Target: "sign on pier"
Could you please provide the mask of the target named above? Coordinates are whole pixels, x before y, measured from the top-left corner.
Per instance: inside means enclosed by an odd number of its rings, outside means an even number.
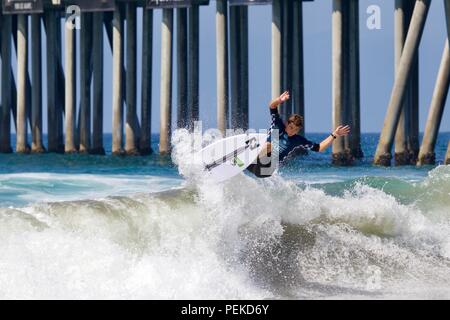
[[[107,11],[114,11],[115,4],[115,0],[99,0],[95,1],[91,0],[65,0],[64,3],[67,7],[71,5],[76,5],[80,7],[81,12],[86,12]]]
[[[241,5],[267,5],[272,4],[272,0],[229,0],[229,4],[230,6]],[[315,0],[300,0],[304,2],[310,2]],[[299,0],[298,0],[296,1],[301,1]]]
[[[164,8],[176,8],[189,7],[193,5],[209,5],[209,0],[147,0],[147,9]]]
[[[230,6],[239,5],[267,5],[272,3],[272,0],[229,0],[229,4]]]
[[[2,6],[3,14],[26,14],[43,13],[43,0],[2,0]]]

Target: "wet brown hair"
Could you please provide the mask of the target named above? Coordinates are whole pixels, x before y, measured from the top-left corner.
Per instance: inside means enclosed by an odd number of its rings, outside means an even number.
[[[289,116],[288,120],[288,124],[292,124],[291,123],[298,127],[303,127],[304,123],[304,121],[303,117],[297,114],[292,114],[294,115]]]

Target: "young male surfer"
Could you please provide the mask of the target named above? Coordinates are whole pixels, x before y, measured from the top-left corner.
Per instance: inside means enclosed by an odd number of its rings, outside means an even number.
[[[303,117],[295,113],[289,117],[285,124],[278,113],[278,106],[287,101],[290,97],[287,90],[282,95],[274,100],[270,104],[270,113],[272,118],[272,122],[270,130],[278,129],[279,132],[278,155],[280,163],[294,155],[298,150],[302,151],[310,150],[316,152],[322,152],[332,145],[334,139],[338,137],[349,135],[350,129],[348,125],[344,126],[340,125],[325,139],[319,144],[310,141],[297,133],[303,128]],[[272,149],[271,136],[269,136],[268,141],[257,160],[257,163],[252,164],[246,169],[259,177],[267,177],[271,175],[276,166],[270,163]]]

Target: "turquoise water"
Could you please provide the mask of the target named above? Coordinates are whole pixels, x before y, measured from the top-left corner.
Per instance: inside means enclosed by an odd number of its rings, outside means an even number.
[[[187,159],[173,159],[155,154],[145,157],[126,157],[46,154],[36,155],[0,154],[0,272],[0,298],[236,298],[364,298],[450,298],[450,166],[375,167],[371,164],[378,134],[364,134],[361,140],[365,158],[355,166],[342,168],[330,165],[330,152],[298,158],[283,167],[270,179],[258,180],[244,174],[220,185],[183,178],[178,172],[178,165]],[[450,133],[442,133],[439,138],[436,150],[438,163],[443,161]],[[308,138],[319,142],[327,134],[310,134]],[[111,136],[105,136],[105,146],[110,154]],[[153,149],[157,150],[158,137],[153,135]]]
[[[111,156],[111,135],[106,135],[104,141],[106,156],[47,154],[38,155],[0,154],[0,207],[11,206],[22,206],[41,201],[58,201],[88,198],[101,196],[133,194],[135,192],[152,192],[165,190],[169,188],[183,185],[184,179],[178,173],[178,169],[169,156],[161,157],[158,153],[159,135],[152,135],[152,146],[154,154],[144,157],[119,157]],[[400,189],[404,186],[401,181],[417,182],[424,179],[433,166],[419,167],[411,166],[382,168],[371,165],[379,134],[363,134],[362,139],[362,146],[365,158],[352,167],[335,167],[330,164],[331,152],[315,153],[295,159],[280,169],[279,175],[295,182],[309,184],[323,189],[332,194],[339,194],[353,183],[362,180],[374,187],[386,186],[389,190],[393,184],[398,183]],[[448,142],[450,139],[450,133],[444,133],[439,136],[436,148],[437,163],[443,163]],[[328,134],[311,134],[307,137],[314,141],[321,141]],[[13,135],[12,146],[16,142]]]

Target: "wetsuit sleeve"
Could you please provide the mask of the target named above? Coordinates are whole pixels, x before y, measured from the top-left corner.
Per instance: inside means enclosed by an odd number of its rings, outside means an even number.
[[[313,142],[301,136],[298,136],[299,138],[296,143],[296,148],[298,147],[315,152],[319,152],[320,150],[320,144]]]
[[[278,112],[278,108],[272,109],[271,107],[270,111],[271,117],[271,124],[268,135],[267,140],[267,142],[272,142],[271,139],[271,135],[273,130],[278,129],[280,134],[284,131],[284,124]]]
[[[303,138],[304,141],[302,143],[303,147],[308,150],[314,151],[315,152],[319,152],[320,148],[320,144],[312,142],[305,138]]]
[[[272,120],[271,125],[271,129],[279,129],[280,131],[284,131],[284,124],[278,112],[278,108],[274,108],[276,109],[270,109],[270,112]]]

